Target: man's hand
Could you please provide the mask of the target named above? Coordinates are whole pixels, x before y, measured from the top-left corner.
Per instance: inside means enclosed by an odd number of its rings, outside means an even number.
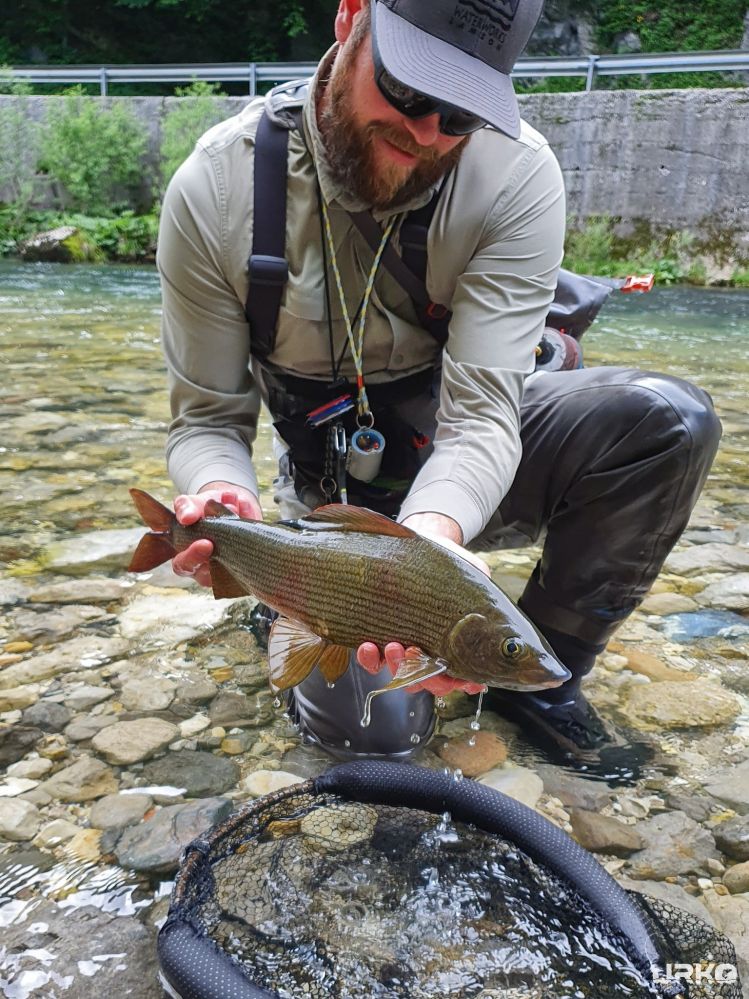
[[[184,525],[191,525],[204,516],[206,501],[213,499],[228,507],[245,520],[262,520],[263,514],[257,497],[249,489],[222,482],[211,482],[202,488],[198,494],[180,495],[175,498],[174,507],[177,520]],[[211,587],[209,563],[213,550],[213,543],[206,538],[194,542],[173,558],[172,567],[176,575],[194,577],[199,584]]]
[[[482,559],[462,547],[462,531],[457,522],[444,515],[435,513],[413,514],[402,523],[406,526],[459,555],[473,564],[489,577],[490,569]],[[420,650],[412,647],[405,649],[401,643],[389,643],[382,652],[375,643],[367,642],[359,646],[357,657],[359,664],[370,673],[379,672],[386,664],[394,675],[403,659],[420,655]],[[406,688],[411,692],[427,690],[436,696],[443,696],[455,690],[462,690],[470,694],[478,693],[484,688],[483,684],[472,683],[443,676],[438,676],[421,683],[416,683]]]

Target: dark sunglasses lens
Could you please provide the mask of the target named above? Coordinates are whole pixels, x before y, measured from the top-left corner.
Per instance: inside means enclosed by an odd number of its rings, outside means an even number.
[[[467,135],[483,127],[485,123],[481,118],[464,111],[457,109],[452,109],[440,115],[440,127],[442,132],[447,135],[456,136]]]
[[[393,106],[402,113],[409,117],[425,116],[434,112],[437,108],[437,103],[419,92],[401,83],[393,77],[384,69],[379,76],[378,81],[382,93]]]

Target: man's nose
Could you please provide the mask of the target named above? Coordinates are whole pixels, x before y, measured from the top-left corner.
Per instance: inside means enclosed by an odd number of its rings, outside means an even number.
[[[402,116],[405,126],[413,138],[419,145],[427,147],[433,145],[436,141],[440,134],[440,118],[437,112],[430,115],[416,119]]]

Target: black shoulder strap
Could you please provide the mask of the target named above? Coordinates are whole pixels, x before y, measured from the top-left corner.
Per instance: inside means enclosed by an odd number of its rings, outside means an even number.
[[[264,110],[257,129],[254,156],[253,230],[252,247],[248,265],[249,285],[245,308],[245,313],[251,330],[251,352],[261,361],[266,359],[273,349],[277,319],[285,286],[288,279],[288,264],[285,257],[288,129],[275,123]]]

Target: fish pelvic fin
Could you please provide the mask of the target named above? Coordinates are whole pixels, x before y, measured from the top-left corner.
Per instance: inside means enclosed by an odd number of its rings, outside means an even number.
[[[350,659],[350,650],[320,638],[303,625],[280,616],[273,624],[269,635],[268,652],[271,685],[276,690],[286,690],[300,683],[318,666],[328,682],[334,682],[347,670]]]
[[[163,533],[169,532],[176,518],[173,512],[145,491],[132,487],[129,491],[134,503],[144,522],[153,531]]]
[[[250,591],[221,563],[216,558],[211,558],[209,564],[213,594],[216,599],[233,598],[249,595]]]
[[[142,538],[139,543],[128,567],[129,572],[146,572],[173,558],[176,554],[176,550],[166,535],[149,533]]]

